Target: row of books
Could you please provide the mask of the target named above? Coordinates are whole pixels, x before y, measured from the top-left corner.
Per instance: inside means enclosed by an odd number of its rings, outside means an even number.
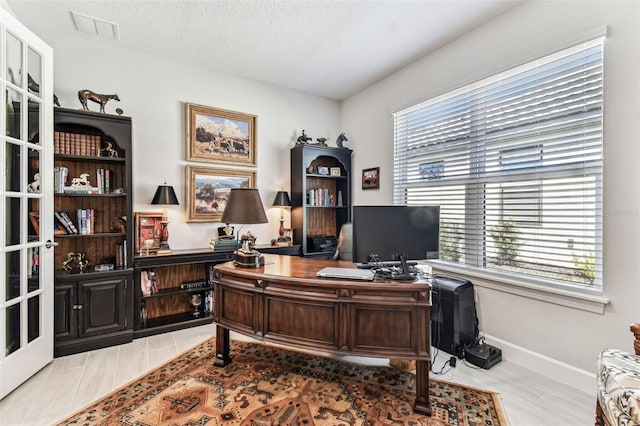
[[[101,137],[98,135],[92,135],[55,131],[54,134],[54,154],[61,154],[85,156],[100,156],[101,150]]]
[[[158,293],[158,284],[156,272],[152,270],[144,270],[140,272],[140,284],[143,297],[144,296],[149,296]]]
[[[71,219],[67,212],[61,211],[54,211],[54,215],[59,222],[69,234],[90,235],[95,233],[95,209],[77,209],[76,215],[77,219],[77,226]]]
[[[80,194],[107,194],[112,192],[115,187],[115,174],[114,170],[101,168],[96,169],[96,186],[92,186],[88,180],[88,174],[83,175],[86,179],[86,185],[67,186],[67,181],[69,173],[69,168],[62,166],[54,166],[54,193],[61,194],[65,193]]]
[[[120,244],[116,244],[116,266],[124,268],[128,267],[127,256],[127,241],[125,240]]]
[[[328,188],[319,188],[317,189],[312,189],[307,191],[307,195],[306,204],[310,206],[331,206],[336,205],[332,195],[330,193]]]

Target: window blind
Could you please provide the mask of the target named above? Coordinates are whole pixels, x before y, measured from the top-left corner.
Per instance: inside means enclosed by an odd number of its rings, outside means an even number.
[[[537,60],[423,103],[394,113],[394,205],[441,205],[440,259],[479,268],[539,278],[552,285],[569,285],[593,288],[601,286],[602,260],[603,51],[605,38],[599,38]]]

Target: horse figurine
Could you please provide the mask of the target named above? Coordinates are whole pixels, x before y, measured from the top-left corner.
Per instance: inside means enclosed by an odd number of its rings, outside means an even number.
[[[297,138],[297,140],[296,144],[305,144],[312,140],[312,138],[307,136],[304,129],[303,131],[302,129],[302,135]]]
[[[39,173],[35,173],[33,182],[29,183],[27,187],[28,192],[40,192],[40,182],[41,182]]]
[[[345,133],[341,133],[337,138],[336,143],[337,147],[341,148],[345,148],[342,143],[348,141],[347,136],[346,138]]]
[[[317,145],[322,146],[327,146],[326,142],[327,138],[317,138]]]
[[[121,101],[117,94],[109,95],[99,94],[87,89],[82,90],[78,91],[78,97],[84,110],[89,110],[87,103],[88,99],[100,105],[100,112],[105,114],[105,106],[108,101],[112,99],[117,101]]]

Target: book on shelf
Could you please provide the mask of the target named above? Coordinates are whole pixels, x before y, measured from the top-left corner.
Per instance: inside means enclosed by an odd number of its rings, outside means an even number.
[[[66,180],[68,175],[69,169],[63,166],[54,166],[54,193],[60,194],[64,192],[64,188],[66,185]]]
[[[95,157],[100,156],[101,137],[98,135],[90,135],[81,133],[54,131],[54,153],[59,154],[83,156],[90,156]]]
[[[54,215],[60,225],[62,225],[68,234],[73,234],[75,233],[72,227],[68,224],[64,218],[60,213],[61,212],[54,211]]]
[[[63,219],[64,221],[71,231],[70,233],[76,234],[80,233],[79,232],[75,225],[70,218],[70,216],[65,212],[60,210],[59,214]]]

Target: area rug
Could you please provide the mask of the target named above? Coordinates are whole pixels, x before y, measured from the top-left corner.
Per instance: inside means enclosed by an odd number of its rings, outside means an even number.
[[[104,397],[64,420],[58,425],[172,425],[252,425],[256,426],[277,425],[412,425],[503,426],[507,424],[497,393],[431,378],[430,385],[431,417],[415,414],[412,408],[415,397],[415,376],[410,372],[384,366],[367,366],[261,344],[231,340],[232,362],[225,367],[215,367],[215,341],[213,337]]]

